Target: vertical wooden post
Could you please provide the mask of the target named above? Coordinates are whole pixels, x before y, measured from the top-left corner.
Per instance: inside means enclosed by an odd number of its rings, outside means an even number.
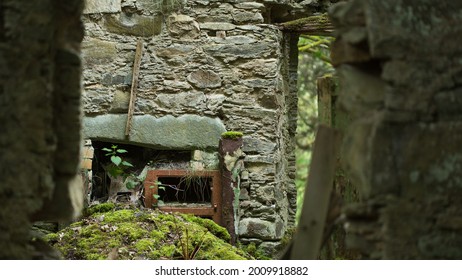
[[[317,259],[321,246],[324,229],[333,185],[334,175],[337,159],[337,153],[340,142],[341,136],[339,132],[320,124],[316,137],[314,145],[312,160],[307,181],[302,211],[297,233],[294,238],[290,259]]]
[[[125,134],[128,137],[130,133],[132,118],[134,110],[136,98],[136,92],[138,85],[138,81],[141,62],[143,46],[143,42],[140,38],[137,43],[137,45],[134,62],[133,69],[132,80],[130,96],[130,101],[129,105],[128,116],[126,125]]]
[[[235,244],[237,240],[237,225],[238,221],[236,218],[236,213],[238,213],[239,193],[240,188],[239,183],[240,176],[239,172],[242,167],[243,154],[240,149],[243,144],[243,139],[240,137],[234,139],[221,137],[218,152],[219,152],[222,188],[222,216],[221,220],[223,225],[228,231],[231,237],[231,244]]]

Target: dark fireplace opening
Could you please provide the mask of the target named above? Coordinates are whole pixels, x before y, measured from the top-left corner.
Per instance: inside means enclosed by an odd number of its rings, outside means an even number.
[[[193,203],[210,204],[212,199],[212,191],[213,183],[211,177],[190,176],[177,177],[158,177],[158,192],[159,198],[164,204],[173,203],[178,203],[182,204],[185,203],[189,204]]]

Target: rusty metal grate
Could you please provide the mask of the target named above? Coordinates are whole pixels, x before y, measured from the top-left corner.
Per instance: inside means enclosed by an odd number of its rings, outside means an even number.
[[[163,194],[168,201],[164,204],[158,207],[161,211],[172,212],[187,213],[199,216],[212,218],[217,224],[221,224],[221,178],[219,170],[197,171],[192,172],[187,170],[148,170],[144,185],[145,196],[144,201],[146,207],[153,207],[157,205],[157,200],[154,195],[159,195],[161,200]],[[159,189],[157,185],[159,181],[163,184],[166,190]],[[175,189],[171,191],[167,189]]]

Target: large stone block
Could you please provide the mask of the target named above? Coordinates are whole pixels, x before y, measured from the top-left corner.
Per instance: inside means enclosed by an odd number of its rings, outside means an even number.
[[[163,21],[161,16],[143,16],[135,14],[130,15],[122,13],[117,16],[113,15],[107,15],[105,18],[105,24],[104,24],[108,31],[118,34],[123,35],[128,35],[144,37],[149,37],[157,35],[161,33],[162,25]]]
[[[169,33],[174,37],[185,39],[194,39],[200,36],[200,29],[199,25],[192,17],[185,15],[178,14],[174,14],[169,16],[167,22]]]
[[[221,86],[221,80],[220,76],[216,73],[210,70],[201,70],[201,69],[196,71],[189,74],[187,78],[189,82],[195,85],[196,87],[201,88],[216,88]]]
[[[121,0],[85,0],[85,4],[83,13],[85,14],[104,13],[117,13],[121,11]]]
[[[457,38],[462,36],[462,19],[460,16],[462,5],[462,1],[433,1],[427,0],[418,2],[397,0],[385,1],[365,0],[365,12],[368,31],[369,44],[373,57],[391,57],[395,58],[414,57],[425,58],[430,57],[436,53],[440,55],[457,53],[460,49],[460,44],[451,43],[449,38]]]
[[[94,117],[84,117],[83,124],[83,134],[85,138],[108,141],[136,143],[162,149],[204,149],[217,148],[221,133],[225,132],[226,130],[222,122],[217,118],[202,117],[195,115],[184,115],[180,117],[167,116],[158,118],[150,115],[141,115],[133,117],[131,131],[129,137],[125,137],[125,128],[127,119],[127,115],[107,114]]]
[[[406,197],[413,198],[425,196],[431,193],[458,193],[462,192],[462,153],[460,149],[460,143],[462,143],[462,122],[440,122],[442,123],[431,124],[419,123],[421,124],[408,125],[397,138],[395,146],[400,148],[396,152],[398,156],[396,163],[400,171],[399,176],[401,184],[406,187],[402,190],[402,195]]]
[[[283,225],[282,221],[278,220],[275,222],[264,221],[264,220],[253,218],[245,218],[240,221],[238,229],[239,229],[239,236],[244,237],[254,237],[259,238],[263,240],[272,240],[281,239],[283,232]]]
[[[85,65],[91,65],[111,62],[114,61],[117,55],[116,43],[108,41],[92,38],[86,38],[82,43],[82,57]]]
[[[222,58],[226,61],[234,61],[240,58],[258,58],[267,57],[273,54],[274,50],[274,44],[263,42],[257,44],[235,45],[218,44],[210,45],[205,45],[203,49],[211,55]]]

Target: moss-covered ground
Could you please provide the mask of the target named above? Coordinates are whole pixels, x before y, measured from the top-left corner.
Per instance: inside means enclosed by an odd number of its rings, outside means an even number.
[[[81,259],[85,260],[94,259],[185,259],[192,258],[201,260],[232,260],[253,259],[250,254],[229,244],[230,236],[226,230],[212,221],[185,214],[164,213],[157,210],[135,208],[130,206],[108,203],[103,203],[87,209],[84,217],[59,232],[46,235],[45,240],[52,246],[60,251],[64,259]]]

